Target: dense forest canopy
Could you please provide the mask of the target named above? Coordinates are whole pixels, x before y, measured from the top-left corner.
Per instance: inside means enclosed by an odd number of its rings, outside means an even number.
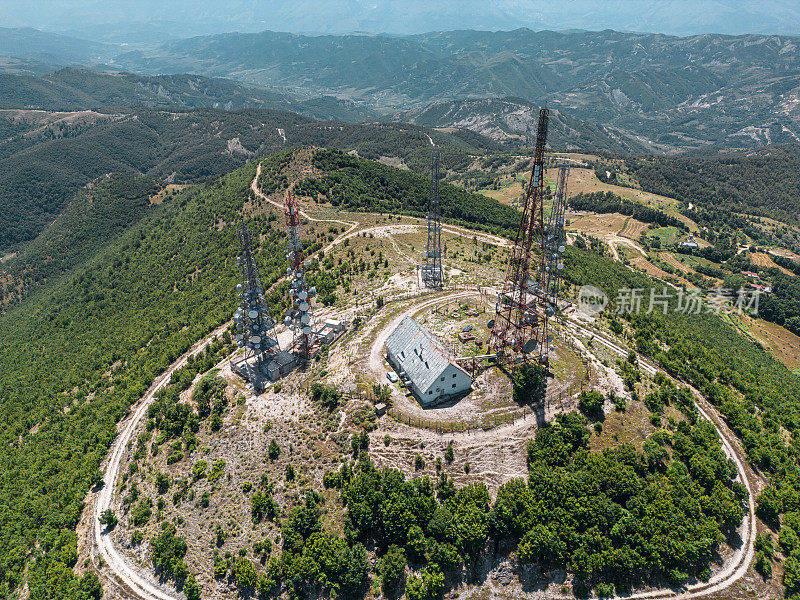
[[[645,190],[670,197],[708,209],[719,208],[726,210],[770,217],[792,224],[797,225],[800,211],[800,144],[786,144],[767,147],[749,152],[720,153],[711,155],[696,153],[690,155],[664,158],[634,159],[627,161],[633,174]]]
[[[337,150],[319,150],[314,155],[314,166],[323,172],[323,176],[305,180],[298,188],[298,193],[326,201],[344,210],[350,210],[411,215],[424,217],[428,208],[430,180],[423,176],[361,159]],[[440,188],[442,215],[447,220],[510,236],[519,223],[519,211],[513,208],[502,204],[481,194],[469,193],[449,184],[442,184]]]

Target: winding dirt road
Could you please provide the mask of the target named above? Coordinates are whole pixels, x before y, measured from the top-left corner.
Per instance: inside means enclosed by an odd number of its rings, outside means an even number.
[[[104,486],[94,498],[94,506],[90,508],[92,516],[90,546],[98,552],[107,567],[100,572],[103,577],[112,579],[115,587],[122,590],[123,597],[144,600],[185,600],[185,596],[172,588],[159,584],[150,571],[140,569],[118,551],[111,536],[106,533],[99,523],[100,514],[111,506],[122,459],[135,430],[146,416],[148,408],[153,401],[156,393],[168,383],[172,374],[186,364],[190,355],[201,350],[224,331],[227,323],[197,343],[159,376],[148,391],[134,407],[130,415],[119,426],[119,432],[106,460],[104,476]],[[736,448],[736,441],[716,413],[695,391],[699,414],[714,425],[721,439],[724,451],[736,466],[738,479],[748,490],[748,512],[739,530],[743,542],[726,563],[708,582],[693,584],[680,591],[666,589],[640,592],[624,597],[637,600],[672,598],[679,600],[688,600],[724,590],[744,576],[753,560],[756,525],[754,505],[754,482],[750,480],[744,462]],[[587,329],[580,323],[570,320],[569,327],[586,335],[593,335],[596,340],[621,356],[627,356],[629,350],[602,335]],[[369,366],[371,370],[381,370],[384,335],[390,328],[384,326],[370,352]],[[310,221],[338,222],[350,227],[326,247],[325,251],[349,237],[360,224],[337,220],[315,219],[302,212]],[[442,299],[431,299],[423,297],[391,322],[397,322],[405,316]],[[256,196],[282,208],[282,205],[266,197],[258,188],[258,179],[261,169],[260,163],[251,187]],[[651,375],[656,373],[656,367],[640,356],[640,367]],[[471,293],[453,293],[453,299]]]
[[[179,600],[186,597],[174,590],[169,590],[156,582],[151,573],[144,573],[118,552],[110,535],[104,530],[99,521],[101,514],[112,506],[114,493],[122,459],[137,427],[146,416],[148,408],[153,401],[157,392],[169,382],[173,373],[187,364],[189,356],[195,354],[206,347],[214,339],[221,335],[227,327],[227,323],[218,328],[206,338],[198,342],[176,361],[160,376],[155,380],[146,394],[135,406],[130,416],[120,424],[118,435],[110,450],[103,478],[104,485],[95,498],[91,528],[91,544],[99,553],[111,573],[128,593],[129,597],[145,600]]]

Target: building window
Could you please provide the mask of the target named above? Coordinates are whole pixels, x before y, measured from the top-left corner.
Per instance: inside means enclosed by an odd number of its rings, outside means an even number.
[[[433,390],[429,390],[428,393],[430,396],[433,392]]]
[[[454,382],[452,385],[452,388],[456,388],[456,384]]]
[[[452,377],[455,378],[457,377],[457,374],[455,373],[453,373]]]
[[[439,380],[443,382],[445,379],[444,377],[440,377],[442,378]]]

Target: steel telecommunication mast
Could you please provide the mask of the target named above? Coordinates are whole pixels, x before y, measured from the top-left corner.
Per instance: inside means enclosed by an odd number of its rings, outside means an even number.
[[[431,288],[441,288],[444,282],[442,262],[441,235],[441,214],[439,188],[439,176],[440,154],[438,148],[432,149],[430,193],[429,206],[427,217],[427,243],[425,249],[425,262],[421,269],[422,280],[425,286]]]
[[[551,241],[546,241],[546,231],[544,221],[544,156],[547,137],[549,113],[547,108],[540,109],[532,171],[525,195],[522,214],[504,281],[498,297],[495,319],[490,324],[491,330],[490,347],[497,356],[498,364],[515,369],[523,363],[536,362],[547,366],[549,359],[548,319],[555,313],[555,307],[548,293],[551,259],[548,253]],[[563,209],[560,218],[563,223]]]
[[[287,258],[290,263],[286,274],[291,276],[290,293],[291,305],[284,319],[284,324],[293,329],[293,350],[299,358],[308,360],[314,356],[320,347],[320,340],[316,330],[311,302],[316,293],[315,287],[308,288],[306,281],[304,259],[302,248],[299,207],[290,189],[286,192],[284,208],[287,231]]]
[[[275,324],[266,300],[256,264],[252,252],[252,234],[243,223],[237,231],[237,237],[241,247],[241,255],[236,260],[242,274],[242,283],[237,284],[238,307],[234,314],[236,331],[234,338],[238,346],[245,349],[245,368],[248,373],[248,377],[256,388],[267,374],[266,367],[271,359],[271,355],[279,349],[273,330]]]

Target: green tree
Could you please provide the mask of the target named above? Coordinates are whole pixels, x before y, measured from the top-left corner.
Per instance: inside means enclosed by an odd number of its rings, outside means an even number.
[[[513,379],[513,397],[514,401],[520,404],[529,404],[542,399],[545,389],[546,375],[545,370],[541,365],[525,363],[514,372]]]
[[[518,549],[518,554],[521,561],[525,563],[534,563],[534,562],[560,565],[564,565],[565,559],[566,545],[561,541],[553,530],[549,527],[541,525],[537,525],[526,532],[519,544]]]
[[[417,453],[414,458],[414,466],[415,470],[421,470],[425,468],[425,462],[422,456],[418,453]]]
[[[93,571],[87,571],[84,575],[78,582],[77,587],[77,600],[100,600],[103,594],[102,587],[98,577]]]
[[[603,407],[605,400],[604,396],[597,390],[592,390],[588,391],[584,390],[579,394],[579,406],[582,412],[592,419],[597,420],[603,418]]]
[[[173,576],[185,569],[185,565],[182,560],[187,551],[187,546],[184,540],[176,535],[176,530],[174,525],[166,521],[161,524],[162,530],[160,534],[152,538],[150,543],[152,552],[152,560],[157,571]]]
[[[782,512],[782,502],[777,490],[773,487],[767,487],[757,499],[756,512],[759,518],[770,526],[777,527],[779,520],[780,513]]]
[[[194,574],[188,574],[184,582],[183,591],[187,598],[187,600],[201,600],[201,589],[195,578]]]
[[[444,456],[447,463],[450,464],[453,462],[454,458],[454,451],[452,443],[453,442],[449,442],[445,450]]]
[[[112,509],[106,509],[101,515],[99,520],[101,524],[106,526],[109,531],[113,529],[117,525],[118,519],[115,513]]]
[[[407,600],[438,600],[442,596],[444,589],[444,575],[438,568],[432,566],[424,569],[419,576],[413,575],[409,577],[406,587],[406,596]]]
[[[276,441],[273,438],[270,442],[268,449],[268,455],[269,459],[273,461],[278,459],[280,453],[280,449]]]
[[[155,484],[158,494],[163,494],[167,492],[170,486],[170,479],[168,475],[159,471],[156,476]]]
[[[406,561],[406,557],[403,549],[395,545],[391,545],[379,562],[377,572],[380,577],[383,593],[387,596],[398,587],[405,573]]]
[[[256,587],[257,579],[257,572],[251,561],[241,556],[236,558],[233,571],[237,586],[241,590],[251,590]]]
[[[765,580],[772,578],[772,562],[770,558],[763,552],[759,552],[756,554],[756,558],[754,567],[757,572],[762,575]]]

